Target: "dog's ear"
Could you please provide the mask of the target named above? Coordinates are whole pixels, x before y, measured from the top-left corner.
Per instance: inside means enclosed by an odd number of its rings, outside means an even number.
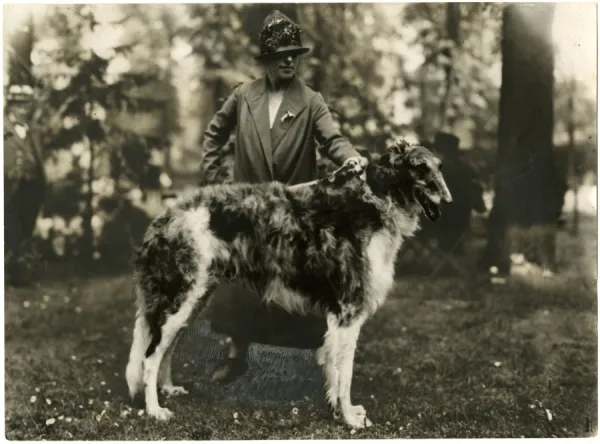
[[[398,155],[403,156],[407,153],[410,146],[410,145],[406,140],[402,139],[397,139],[394,143],[387,148],[388,153],[392,155]]]

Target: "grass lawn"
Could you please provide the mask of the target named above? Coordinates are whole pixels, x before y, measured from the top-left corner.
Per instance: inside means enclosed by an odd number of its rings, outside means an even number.
[[[141,404],[131,405],[127,395],[124,373],[133,324],[134,308],[129,276],[72,278],[59,281],[45,281],[30,289],[7,289],[5,297],[5,354],[6,438],[13,440],[159,440],[390,438],[577,437],[595,435],[597,424],[597,311],[595,274],[595,221],[587,221],[587,232],[593,234],[593,241],[560,236],[564,270],[559,276],[536,282],[517,280],[503,286],[482,285],[457,278],[401,278],[385,306],[365,326],[358,345],[352,400],[365,406],[375,426],[355,433],[322,413],[312,410],[287,408],[274,410],[225,407],[202,399],[183,376],[183,367],[174,365],[174,378],[192,390],[189,396],[162,400],[176,415],[169,423],[159,423],[144,416]]]

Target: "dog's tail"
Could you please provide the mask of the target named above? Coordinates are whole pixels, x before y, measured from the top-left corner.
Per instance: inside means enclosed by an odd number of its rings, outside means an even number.
[[[130,350],[129,359],[126,369],[126,378],[130,396],[132,400],[138,392],[143,390],[144,384],[143,377],[145,352],[150,343],[151,339],[149,326],[146,319],[144,307],[144,298],[143,291],[136,282],[135,288],[137,299],[137,309],[135,323],[133,333],[133,338],[132,345]]]

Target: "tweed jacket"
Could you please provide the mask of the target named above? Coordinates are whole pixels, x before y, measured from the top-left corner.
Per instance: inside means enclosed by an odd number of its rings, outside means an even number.
[[[328,108],[321,94],[312,90],[299,77],[294,78],[285,93],[271,129],[269,124],[267,81],[265,77],[241,85],[236,88],[210,122],[204,134],[202,172],[204,183],[215,183],[222,159],[222,148],[236,128],[236,140],[234,152],[234,182],[253,183],[271,181],[278,181],[289,184],[308,182],[317,178],[317,143],[322,146],[322,153],[339,165],[349,157],[360,155],[347,139],[343,138],[335,126]]]

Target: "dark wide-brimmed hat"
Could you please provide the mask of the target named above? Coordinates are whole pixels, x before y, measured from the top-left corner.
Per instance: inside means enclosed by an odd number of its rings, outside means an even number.
[[[445,155],[449,155],[451,156],[460,154],[459,144],[461,140],[456,136],[452,134],[443,132],[436,133],[433,148],[437,151]]]
[[[260,55],[255,58],[258,60],[266,60],[283,55],[292,54],[298,55],[306,53],[311,49],[302,46],[300,35],[301,31],[300,27],[284,14],[277,10],[274,10],[264,19],[262,28],[259,35],[260,45]]]

